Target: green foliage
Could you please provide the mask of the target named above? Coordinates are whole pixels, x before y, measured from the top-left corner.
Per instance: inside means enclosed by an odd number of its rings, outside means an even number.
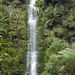
[[[72,49],[75,49],[75,42],[72,42]]]
[[[53,31],[55,36],[59,37],[60,38],[66,35],[66,30],[63,28],[54,28]]]
[[[71,8],[69,14],[67,18],[68,22],[66,26],[70,29],[71,29],[75,30],[75,21],[74,23],[75,17],[75,11],[74,13],[75,8]]]
[[[37,6],[38,6],[40,10],[39,11],[39,24],[38,28],[39,32],[39,45],[38,43],[39,49],[39,54],[40,66],[39,70],[41,67],[40,74],[41,75],[74,75],[75,67],[73,67],[75,62],[74,63],[74,59],[73,59],[75,56],[72,54],[74,50],[73,51],[71,49],[70,51],[66,49],[69,49],[69,43],[67,42],[72,42],[72,38],[74,38],[75,36],[75,25],[74,21],[75,19],[74,15],[75,16],[74,12],[75,6],[74,8],[75,4],[75,1],[73,0],[61,0],[63,1],[59,0],[44,0],[44,2],[43,2],[40,0],[38,1],[37,2]],[[59,52],[62,52],[62,54],[60,53],[59,55]],[[40,6],[41,4],[41,8]],[[74,47],[72,48],[74,49]],[[70,62],[71,61],[73,62]]]
[[[36,6],[39,7],[40,6],[41,7],[42,6],[41,2],[43,1],[41,0],[37,0],[36,2]]]
[[[6,9],[4,5],[1,5],[0,10],[1,8],[0,13],[0,32],[2,32],[6,33],[8,30],[10,25],[10,21],[8,11],[7,13]]]
[[[12,4],[11,6],[8,11],[6,5],[2,3],[0,6],[0,70],[2,73],[2,75],[13,75],[11,74],[16,75],[23,75],[25,71],[25,65],[26,65],[24,61],[25,61],[26,52],[27,50],[26,51],[27,47],[27,28],[26,30],[27,26],[27,12],[26,7],[21,7],[23,8],[19,7],[15,8],[14,7]]]
[[[75,61],[75,50],[74,50],[67,48],[66,49],[58,52],[61,56],[62,57],[64,57],[62,58],[69,62],[70,61]]]
[[[10,3],[14,3],[15,5],[22,4],[26,4],[26,1],[24,0],[1,0],[1,3],[4,3],[6,5],[10,5]]]
[[[38,25],[38,35],[39,33],[38,40],[38,60],[39,64],[38,69],[39,75],[75,75],[75,51],[74,44],[72,44],[72,48],[74,49],[69,49],[69,42],[74,43],[70,41],[75,37],[75,1],[73,0],[47,0],[41,1],[43,0],[38,0],[36,1],[36,5],[39,9],[39,13],[38,14],[39,18]],[[2,73],[2,75],[23,75],[23,74],[26,69],[25,64],[26,66],[25,59],[25,58],[27,50],[27,43],[28,37],[27,22],[28,18],[27,9],[27,5],[25,5],[26,1],[24,0],[0,0],[0,70]],[[7,10],[7,6],[8,6],[11,5],[9,9],[10,10]]]
[[[54,38],[52,44],[51,42],[50,50],[54,50],[54,52],[56,52],[60,50],[64,49],[68,47],[68,43],[63,40],[57,39]]]
[[[61,70],[64,75],[68,74],[68,75],[72,74],[70,75],[74,75],[75,73],[75,50],[67,48],[59,52],[57,53],[59,53],[59,57],[61,57],[62,58],[64,62],[62,62],[66,64],[62,66],[65,66],[61,69],[63,70],[59,69]]]

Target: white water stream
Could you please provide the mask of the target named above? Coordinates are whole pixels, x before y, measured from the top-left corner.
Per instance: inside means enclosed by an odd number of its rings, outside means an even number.
[[[29,5],[28,12],[29,18],[28,18],[29,32],[29,42],[28,47],[27,60],[27,71],[26,75],[37,75],[37,28],[36,30],[37,26],[37,18],[38,20],[37,13],[37,7],[36,9],[35,4],[36,0],[29,0]]]

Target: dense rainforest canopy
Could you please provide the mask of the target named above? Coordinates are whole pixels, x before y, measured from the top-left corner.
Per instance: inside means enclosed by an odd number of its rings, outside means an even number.
[[[36,3],[36,8],[37,6],[39,10],[38,13],[38,28],[37,26],[38,33],[38,64],[38,75],[75,75],[75,0],[37,0]],[[28,15],[27,11],[28,7],[28,4],[26,0],[0,0],[0,73],[3,75],[24,75],[26,71],[26,58],[28,42],[28,25],[27,23],[28,19]]]

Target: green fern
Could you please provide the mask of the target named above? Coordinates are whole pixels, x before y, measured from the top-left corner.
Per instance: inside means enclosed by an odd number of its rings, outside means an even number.
[[[72,61],[70,60],[75,61],[75,50],[74,50],[67,48],[66,49],[58,52],[60,54],[58,55],[62,57],[67,61]]]

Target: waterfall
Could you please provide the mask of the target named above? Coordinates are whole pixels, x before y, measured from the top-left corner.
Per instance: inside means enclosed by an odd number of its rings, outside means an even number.
[[[29,0],[29,4],[28,13],[29,17],[28,18],[29,32],[29,41],[28,46],[27,59],[27,74],[25,75],[37,75],[37,28],[36,30],[37,26],[37,18],[38,20],[37,13],[37,7],[36,9],[35,4],[36,0]]]

